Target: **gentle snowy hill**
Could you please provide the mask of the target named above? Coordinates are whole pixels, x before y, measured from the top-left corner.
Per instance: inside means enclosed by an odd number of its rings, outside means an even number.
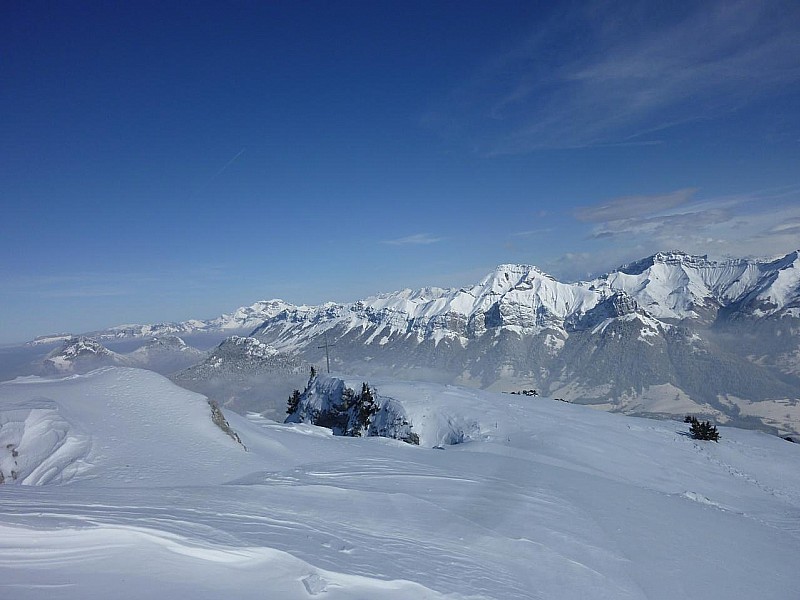
[[[795,597],[800,584],[796,562],[800,551],[800,446],[761,433],[722,427],[719,443],[692,441],[683,422],[621,417],[562,402],[424,383],[372,381],[376,394],[401,404],[421,439],[420,447],[382,438],[344,438],[308,424],[283,425],[255,416],[226,415],[250,450],[246,452],[211,423],[205,398],[178,388],[157,374],[133,369],[111,368],[60,380],[29,378],[0,384],[0,465],[5,473],[11,460],[26,466],[15,482],[40,485],[0,485],[0,597],[27,599],[183,598],[216,599],[233,594],[239,599],[366,598],[525,599],[742,600]],[[355,388],[361,377],[345,381]]]

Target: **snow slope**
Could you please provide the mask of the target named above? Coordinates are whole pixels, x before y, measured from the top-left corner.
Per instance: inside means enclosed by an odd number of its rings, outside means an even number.
[[[402,404],[422,439],[419,447],[383,438],[341,438],[307,424],[284,425],[255,416],[226,415],[249,449],[248,453],[211,424],[205,400],[153,373],[123,368],[110,368],[57,381],[28,378],[0,384],[1,452],[18,451],[16,459],[48,460],[45,445],[24,446],[25,412],[50,411],[54,429],[82,443],[71,478],[23,481],[45,485],[0,485],[0,597],[17,599],[172,598],[249,598],[527,599],[716,599],[795,598],[800,585],[797,558],[800,553],[800,446],[764,434],[722,427],[719,444],[690,440],[683,423],[624,417],[556,401],[420,383],[372,381],[377,393]],[[47,436],[47,426],[35,434],[37,440]]]

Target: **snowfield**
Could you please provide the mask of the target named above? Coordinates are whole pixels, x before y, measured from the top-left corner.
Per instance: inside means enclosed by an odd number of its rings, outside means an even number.
[[[378,395],[400,402],[420,439],[420,447],[384,438],[334,438],[328,430],[305,424],[283,425],[253,414],[248,418],[225,412],[248,451],[213,424],[205,397],[182,389],[156,373],[132,368],[110,367],[57,380],[28,377],[0,385],[0,599],[190,598],[329,599],[739,599],[800,597],[800,446],[763,433],[720,427],[720,443],[692,441],[683,422],[624,417],[558,401],[425,383],[370,380]],[[362,380],[346,377],[348,386],[358,389]]]

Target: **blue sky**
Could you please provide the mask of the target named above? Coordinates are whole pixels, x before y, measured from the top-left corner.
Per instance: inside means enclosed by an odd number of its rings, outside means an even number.
[[[424,285],[466,285],[502,262],[532,263],[565,280],[581,279],[659,250],[676,249],[718,257],[776,255],[800,248],[800,6],[795,2],[289,2],[262,3],[100,2],[40,3],[5,3],[0,12],[0,191],[4,216],[0,222],[0,343],[61,331],[79,332],[122,323],[208,318],[258,300],[278,297],[297,303],[352,300],[377,292]]]

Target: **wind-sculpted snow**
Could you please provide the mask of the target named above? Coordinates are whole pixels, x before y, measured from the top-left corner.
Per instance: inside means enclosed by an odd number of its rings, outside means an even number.
[[[0,481],[6,484],[41,485],[52,483],[63,483],[88,470],[91,465],[87,464],[86,458],[91,448],[91,436],[77,428],[60,414],[58,404],[45,399],[35,399],[16,405],[10,402],[0,406]]]
[[[88,479],[119,485],[169,483],[196,484],[205,481],[223,481],[229,476],[229,468],[241,460],[242,449],[212,423],[210,409],[204,397],[178,387],[153,372],[135,369],[111,367],[59,380],[25,378],[0,384],[0,415],[2,448],[15,450],[19,483],[35,485]],[[9,457],[4,455],[2,465],[6,481],[11,479]]]
[[[796,561],[800,548],[800,446],[756,432],[721,427],[719,443],[692,441],[685,423],[624,417],[552,400],[423,383],[375,380],[374,389],[401,405],[421,435],[420,447],[384,438],[334,437],[329,430],[306,424],[281,424],[257,416],[226,415],[249,449],[247,453],[210,423],[204,398],[177,388],[159,375],[138,370],[113,368],[61,380],[26,379],[0,385],[0,408],[19,422],[19,411],[57,410],[72,431],[91,439],[88,470],[59,485],[29,486],[0,485],[0,597],[24,599],[189,598],[210,599],[388,598],[529,600],[533,598],[635,600],[793,598],[800,582]]]

